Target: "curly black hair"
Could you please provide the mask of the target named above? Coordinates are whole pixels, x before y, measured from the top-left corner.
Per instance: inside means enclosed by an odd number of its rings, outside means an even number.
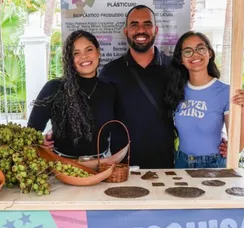
[[[82,30],[78,30],[73,32],[69,35],[64,43],[63,48],[63,55],[62,59],[63,67],[63,75],[60,79],[60,86],[57,92],[51,96],[41,101],[35,101],[35,104],[44,104],[51,103],[51,117],[52,127],[54,134],[58,137],[65,137],[72,139],[74,143],[77,143],[80,138],[84,138],[89,141],[93,140],[92,139],[92,131],[94,126],[92,113],[90,107],[84,94],[80,90],[78,80],[81,76],[76,70],[74,64],[73,50],[75,41],[82,37],[88,39],[99,51],[99,43],[94,35],[86,31]],[[61,111],[61,113],[57,113],[57,110]]]
[[[199,32],[189,31],[188,31],[180,37],[176,45],[171,63],[169,67],[170,73],[170,78],[169,82],[167,86],[165,100],[166,104],[169,106],[170,114],[170,115],[174,114],[175,111],[177,111],[177,106],[178,106],[180,102],[185,100],[184,92],[184,88],[186,84],[189,79],[189,73],[187,69],[182,63],[182,59],[181,55],[182,47],[183,44],[186,39],[192,36],[196,36],[200,38],[206,44],[212,55],[209,61],[207,68],[208,74],[215,78],[219,78],[220,77],[220,73],[215,62],[215,53],[213,48],[208,38],[203,34]]]

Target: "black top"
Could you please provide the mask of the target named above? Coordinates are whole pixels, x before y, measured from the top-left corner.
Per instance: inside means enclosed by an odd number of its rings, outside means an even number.
[[[174,143],[173,130],[174,126],[172,116],[168,114],[168,110],[163,101],[166,86],[168,79],[165,66],[169,64],[170,58],[160,53],[158,49],[155,46],[155,54],[151,63],[145,68],[143,68],[137,64],[129,52],[125,55],[128,62],[128,67],[124,57],[115,60],[105,65],[99,77],[101,80],[110,82],[115,86],[117,94],[116,101],[116,117],[127,125],[131,138],[131,165],[138,165],[142,168],[172,168],[173,166]],[[146,96],[133,75],[130,72],[129,67],[134,68],[138,73],[144,83],[162,110],[161,117]],[[117,145],[120,145],[121,141],[125,144],[124,137],[121,136]]]
[[[53,131],[53,140],[55,141],[54,145],[58,151],[67,155],[78,156],[89,155],[96,154],[96,141],[98,132],[102,125],[106,122],[110,120],[114,119],[114,108],[115,92],[114,88],[111,84],[102,82],[98,79],[96,77],[92,78],[85,78],[79,77],[78,82],[81,90],[85,92],[88,96],[92,91],[96,83],[97,85],[93,93],[89,99],[87,99],[89,105],[90,105],[93,116],[95,126],[93,130],[93,141],[92,143],[83,138],[79,139],[78,144],[75,144],[71,138],[58,138],[55,134]],[[34,106],[32,111],[28,122],[28,126],[33,127],[38,130],[42,131],[44,130],[49,119],[50,119],[52,123],[52,115],[51,111],[52,103],[50,103],[43,106]],[[60,79],[55,79],[47,82],[38,95],[37,100],[41,100],[54,94],[57,93],[58,89],[64,85]],[[103,152],[108,146],[108,135],[109,127],[105,127],[101,135],[100,151]],[[59,109],[55,111],[58,115],[62,115]]]

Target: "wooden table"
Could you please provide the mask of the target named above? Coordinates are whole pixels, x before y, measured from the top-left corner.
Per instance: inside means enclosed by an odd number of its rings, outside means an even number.
[[[139,221],[147,218],[138,214],[147,212],[149,222],[153,217],[152,223],[158,219],[164,218],[164,221],[168,221],[166,225],[143,226],[139,225],[134,227],[149,228],[165,227],[174,228],[186,227],[180,225],[185,218],[201,221],[203,214],[207,213],[210,217],[215,215],[221,217],[221,221],[225,219],[225,212],[229,217],[233,212],[232,220],[237,223],[237,228],[241,227],[244,210],[244,197],[240,197],[228,195],[224,190],[230,187],[244,187],[244,174],[244,170],[240,169],[235,170],[243,177],[221,178],[221,180],[225,181],[226,185],[219,187],[209,187],[201,184],[202,181],[211,178],[192,178],[183,170],[179,170],[175,169],[176,176],[182,177],[182,180],[174,180],[172,175],[166,175],[165,172],[170,170],[152,170],[157,172],[159,178],[152,180],[142,180],[140,176],[136,175],[130,175],[129,180],[123,183],[101,183],[95,186],[83,187],[76,187],[63,184],[56,180],[52,184],[52,188],[55,189],[50,195],[38,197],[33,193],[27,195],[21,194],[19,189],[3,189],[0,193],[0,214],[13,212],[19,210],[15,213],[31,213],[50,212],[57,210],[55,213],[63,213],[67,214],[79,211],[86,214],[87,224],[89,221],[89,214],[93,216],[97,216],[104,221],[110,221],[111,217],[124,217],[125,221],[131,215],[132,221],[135,214],[140,217]],[[150,194],[144,197],[131,199],[125,199],[115,198],[105,195],[104,192],[107,188],[116,186],[136,186],[143,187],[149,190]],[[201,188],[205,191],[204,195],[198,198],[184,199],[168,195],[165,191],[166,188],[175,186],[174,183],[181,181],[187,182],[188,186]],[[170,226],[171,222],[165,219],[169,217],[168,213],[170,213],[172,218],[177,220],[179,225]],[[163,182],[165,186],[152,187],[152,182]],[[185,228],[215,228],[209,225],[207,226],[198,227],[194,225]],[[127,228],[120,223],[115,222],[116,227]],[[194,219],[191,217],[192,209],[196,209]],[[116,228],[108,223],[105,227]],[[178,221],[178,219],[183,214],[188,213]],[[83,226],[92,228],[97,225]],[[148,170],[141,170],[142,175]],[[219,224],[217,227],[226,227]],[[103,227],[100,223],[99,228]],[[231,228],[236,227],[232,224]],[[134,228],[132,225],[127,227]],[[178,217],[173,216],[178,214]]]

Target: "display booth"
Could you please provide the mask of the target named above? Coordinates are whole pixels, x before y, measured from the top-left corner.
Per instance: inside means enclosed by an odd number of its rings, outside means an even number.
[[[240,132],[241,108],[232,104],[230,107],[230,123],[228,151],[228,169],[232,169],[236,171],[235,175],[227,177],[219,177],[218,174],[214,177],[223,182],[221,186],[210,186],[204,185],[203,181],[212,179],[211,173],[204,177],[193,177],[184,170],[137,170],[130,173],[128,181],[119,183],[110,183],[104,182],[91,186],[73,186],[65,184],[55,179],[52,180],[52,186],[53,192],[49,195],[40,197],[34,194],[21,194],[19,189],[14,189],[3,188],[0,192],[0,227],[7,228],[51,228],[55,227],[62,228],[178,228],[244,228],[244,193],[238,192],[238,187],[244,187],[244,170],[237,167],[238,163],[240,147]],[[231,65],[231,98],[236,89],[241,88],[244,32],[244,0],[232,0],[233,13]],[[142,197],[119,198],[110,196],[104,193],[108,188],[117,187],[122,187],[130,186],[139,187],[147,190],[146,195]],[[177,197],[170,195],[168,189],[177,185],[191,187],[200,189],[200,197],[186,196]],[[148,171],[153,171],[158,178],[146,180],[141,177]],[[229,194],[232,187],[239,196]]]

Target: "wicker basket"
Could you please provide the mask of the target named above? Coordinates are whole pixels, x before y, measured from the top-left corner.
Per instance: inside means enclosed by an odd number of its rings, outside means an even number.
[[[113,171],[111,175],[105,180],[105,182],[116,183],[123,182],[128,180],[129,173],[129,169],[130,151],[130,144],[128,147],[127,159],[127,163],[126,164],[120,163],[114,163],[116,164],[109,163],[105,163],[101,164],[99,156],[100,152],[100,135],[103,129],[107,124],[112,123],[117,123],[121,124],[124,128],[127,134],[128,142],[129,145],[130,143],[130,138],[128,130],[125,125],[121,122],[117,120],[113,120],[106,122],[100,129],[98,133],[97,145],[98,161],[98,171],[101,172],[107,169],[113,165],[114,165]]]

